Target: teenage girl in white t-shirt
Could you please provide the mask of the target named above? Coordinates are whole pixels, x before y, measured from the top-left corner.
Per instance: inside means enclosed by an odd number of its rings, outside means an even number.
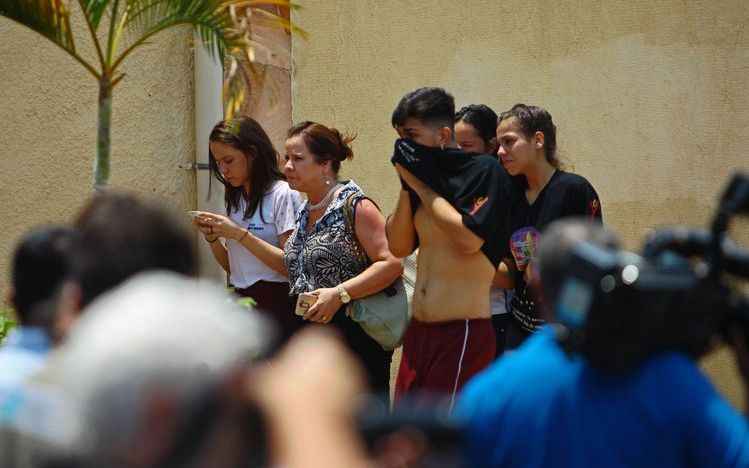
[[[266,133],[258,122],[247,116],[218,123],[211,132],[209,140],[209,164],[211,173],[225,188],[226,216],[207,212],[199,212],[194,221],[208,243],[216,260],[230,276],[230,281],[239,295],[254,298],[259,309],[270,314],[281,330],[281,337],[284,341],[303,324],[294,313],[294,304],[289,295],[289,287],[285,266],[279,254],[295,225],[297,211],[302,203],[298,192],[290,189],[278,167],[278,155]]]

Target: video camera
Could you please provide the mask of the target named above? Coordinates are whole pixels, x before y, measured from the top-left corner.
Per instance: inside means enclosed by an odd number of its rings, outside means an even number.
[[[721,336],[728,342],[726,332],[733,326],[740,326],[749,337],[749,301],[731,281],[730,276],[749,279],[749,251],[740,247],[727,237],[728,226],[735,215],[749,215],[749,175],[736,174],[724,192],[710,230],[679,228],[657,230],[645,243],[641,255],[603,248],[583,242],[575,246],[569,254],[567,275],[562,284],[555,307],[557,338],[567,352],[582,354],[596,368],[619,373],[633,368],[650,356],[660,351],[681,351],[697,357],[707,351],[716,336]]]

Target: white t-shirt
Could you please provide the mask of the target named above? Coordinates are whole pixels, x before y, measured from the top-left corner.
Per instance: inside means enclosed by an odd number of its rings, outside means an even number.
[[[250,233],[270,244],[279,247],[278,236],[294,229],[297,214],[302,202],[299,193],[291,189],[286,181],[278,181],[266,193],[255,211],[247,221],[243,217],[247,204],[244,198],[240,199],[239,209],[230,213],[229,217],[238,225],[248,229]],[[261,280],[273,282],[288,282],[288,278],[268,267],[237,241],[230,239],[226,242],[231,273],[230,278],[231,284],[238,288],[246,288]],[[262,207],[262,219],[260,212]]]
[[[504,314],[508,312],[507,308],[507,304],[511,297],[511,291],[503,288],[492,286],[490,290],[490,306],[492,315],[497,315]]]

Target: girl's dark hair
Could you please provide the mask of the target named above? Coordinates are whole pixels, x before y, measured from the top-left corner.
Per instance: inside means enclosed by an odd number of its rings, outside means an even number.
[[[248,160],[250,188],[250,193],[245,193],[244,187],[234,187],[223,178],[209,145],[209,166],[211,174],[225,187],[225,202],[227,213],[239,210],[241,197],[246,200],[246,208],[243,215],[244,219],[251,217],[259,206],[262,220],[262,198],[276,181],[285,179],[278,166],[278,154],[268,136],[260,124],[246,115],[229,120],[221,121],[213,129],[209,138],[209,142],[218,142],[226,144],[242,152]]]
[[[507,119],[512,117],[516,118],[525,136],[529,138],[539,131],[544,134],[544,150],[546,159],[550,164],[556,168],[560,168],[560,162],[556,154],[557,145],[556,136],[556,128],[548,111],[543,108],[535,106],[530,106],[523,104],[516,104],[509,110],[504,112],[500,115],[498,124]]]
[[[455,123],[462,121],[469,124],[474,127],[482,140],[489,146],[492,139],[496,138],[496,130],[498,123],[498,115],[489,107],[482,104],[472,104],[461,108],[456,114]]]
[[[342,135],[336,128],[329,128],[316,122],[304,121],[293,126],[288,130],[287,139],[299,135],[300,135],[310,151],[314,156],[317,163],[321,164],[327,161],[331,161],[331,167],[336,176],[340,169],[341,162],[345,160],[349,160],[353,158],[353,152],[349,144],[357,137],[354,135]]]

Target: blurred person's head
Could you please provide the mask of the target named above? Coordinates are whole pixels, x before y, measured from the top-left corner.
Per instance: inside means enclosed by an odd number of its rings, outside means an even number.
[[[11,286],[8,293],[8,301],[14,310],[20,325],[39,327],[44,329],[51,334],[58,306],[57,302],[61,288],[71,269],[72,252],[76,236],[76,230],[59,226],[46,226],[33,229],[25,234],[20,240],[14,252],[11,265]]]
[[[623,268],[627,265],[635,265],[643,282],[638,286],[630,287],[626,282],[604,292],[598,283],[586,284],[593,296],[585,313],[584,324],[579,328],[583,338],[576,346],[591,365],[601,370],[618,373],[629,371],[653,355],[666,351],[682,352],[695,359],[700,358],[713,348],[715,337],[728,312],[721,305],[725,303],[724,291],[719,288],[707,288],[695,287],[687,291],[672,291],[658,284],[653,276],[677,274],[672,269],[676,261],[672,258],[659,266],[652,260],[645,261],[638,256],[620,250],[618,238],[599,224],[580,219],[558,221],[550,225],[541,237],[537,257],[541,291],[546,319],[551,320],[576,259],[572,254],[573,248],[584,242],[605,252],[615,255],[618,260],[613,268]],[[623,276],[622,271],[616,270],[612,275]],[[677,275],[673,281],[680,281]]]
[[[423,87],[415,90],[405,95],[398,104],[394,113],[393,123],[401,122],[399,134],[403,137],[410,139],[419,144],[429,147],[440,147],[451,146],[454,142],[455,105],[453,96],[441,88],[431,87]]]
[[[62,403],[54,422],[60,427],[56,440],[84,466],[130,467],[253,466],[249,461],[258,458],[264,447],[263,435],[241,397],[245,390],[241,387],[247,364],[263,357],[273,334],[262,318],[240,307],[222,288],[169,272],[142,273],[95,300],[37,379],[37,384],[49,386],[58,392]]]
[[[488,106],[481,104],[472,104],[461,108],[456,114],[455,123],[455,138],[458,145],[464,152],[483,154],[494,154],[497,149],[496,131],[498,118],[497,114]]]
[[[619,248],[620,242],[617,236],[611,231],[599,224],[583,218],[568,218],[553,222],[543,232],[539,243],[536,260],[536,274],[532,279],[532,285],[542,298],[542,309],[547,321],[553,321],[553,308],[559,297],[560,292],[569,272],[572,251],[579,243],[586,242],[601,248],[611,250]]]
[[[225,187],[225,200],[227,212],[239,210],[240,200],[244,198],[246,204],[244,217],[249,218],[261,203],[264,195],[276,181],[282,180],[283,176],[278,166],[279,156],[263,127],[255,120],[245,116],[219,122],[212,130],[209,139],[209,166],[211,174]]]
[[[80,234],[74,262],[73,277],[81,291],[80,306],[84,307],[100,294],[116,286],[136,273],[149,270],[167,270],[190,276],[197,274],[198,262],[194,237],[185,224],[179,220],[171,210],[153,200],[147,200],[130,193],[109,191],[95,194],[79,212],[74,223]]]
[[[196,275],[198,271],[198,259],[194,236],[185,223],[180,221],[171,210],[155,201],[143,199],[133,194],[113,191],[107,191],[94,194],[78,213],[73,224],[79,233],[73,251],[73,261],[70,279],[64,286],[61,296],[56,331],[57,337],[65,337],[81,310],[101,294],[115,287],[137,273],[152,270],[166,270],[190,276]]]

